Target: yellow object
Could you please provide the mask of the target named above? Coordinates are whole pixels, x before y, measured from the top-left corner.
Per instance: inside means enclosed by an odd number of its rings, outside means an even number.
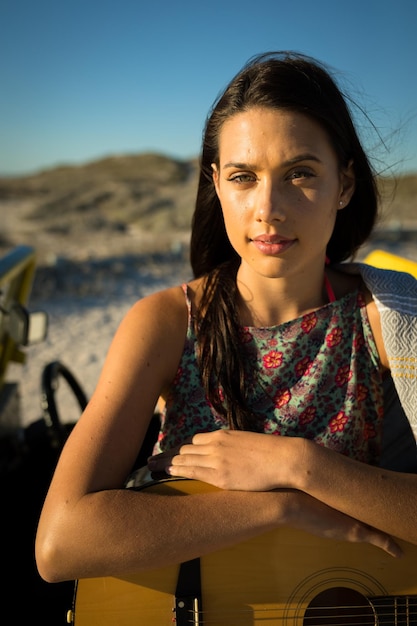
[[[415,616],[415,600],[417,589],[417,546],[397,540],[404,552],[402,559],[396,559],[374,546],[364,543],[351,543],[325,539],[288,527],[282,527],[201,558],[201,605],[197,588],[175,597],[179,570],[177,566],[158,568],[130,575],[81,579],[76,582],[75,602],[70,616],[73,626],[160,626],[172,624],[262,626],[302,626],[306,624],[357,624],[396,623],[400,615],[408,625],[408,614]],[[213,486],[195,481],[169,479],[143,486],[148,492],[166,496],[187,496],[217,490]]]
[[[375,267],[383,269],[389,269],[408,273],[417,278],[417,262],[382,250],[374,250],[365,257],[364,262]]]
[[[0,389],[3,384],[7,366],[10,361],[14,361],[20,363],[24,363],[26,358],[25,354],[11,337],[7,322],[10,309],[14,303],[25,305],[29,297],[35,270],[35,251],[31,246],[18,246],[0,259]]]

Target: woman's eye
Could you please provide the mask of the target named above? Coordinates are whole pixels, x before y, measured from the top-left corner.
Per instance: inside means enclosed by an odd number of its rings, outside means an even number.
[[[288,178],[293,180],[306,178],[310,178],[314,176],[314,174],[311,170],[305,169],[300,169],[302,170],[297,170],[293,171],[289,174]]]
[[[247,183],[252,182],[256,179],[253,175],[249,174],[237,174],[230,176],[228,180],[231,182],[242,183]]]

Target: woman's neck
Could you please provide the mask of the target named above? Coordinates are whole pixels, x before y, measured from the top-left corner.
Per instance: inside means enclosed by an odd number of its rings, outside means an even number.
[[[240,299],[238,303],[242,325],[264,327],[276,325],[290,321],[315,310],[329,302],[329,298],[324,279],[324,268],[318,273],[309,272],[308,276],[304,277],[273,278],[257,276],[256,280],[248,280],[244,272],[237,271],[237,286]]]

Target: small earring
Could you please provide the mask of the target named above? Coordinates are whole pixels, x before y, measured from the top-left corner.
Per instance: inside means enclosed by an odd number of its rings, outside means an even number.
[[[341,206],[343,206],[344,202],[342,201],[340,201],[339,204]]]

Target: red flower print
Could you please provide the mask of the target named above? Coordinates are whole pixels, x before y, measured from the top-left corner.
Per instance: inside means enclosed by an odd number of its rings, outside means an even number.
[[[296,374],[298,377],[309,374],[312,364],[309,358],[305,357],[299,361],[295,366],[295,370]]]
[[[342,432],[344,429],[348,421],[348,417],[344,411],[339,411],[335,418],[334,416],[330,421],[330,425],[329,423],[331,433]]]
[[[263,364],[265,368],[270,369],[279,367],[281,365],[283,358],[283,353],[278,351],[275,351],[271,350],[270,352],[263,357]]]
[[[239,332],[239,338],[242,344],[243,343],[248,343],[251,341],[252,341],[253,336],[252,335],[247,329],[240,329]]]
[[[362,307],[366,305],[366,304],[365,300],[361,292],[359,292],[357,298],[357,303],[359,307]]]
[[[275,408],[281,408],[287,404],[288,404],[291,398],[291,393],[289,389],[285,389],[277,392],[274,397],[274,402]]]
[[[314,420],[316,413],[316,408],[314,407],[308,407],[300,414],[299,421],[301,425],[304,425],[310,423]]]
[[[335,378],[335,381],[338,386],[341,387],[347,383],[352,377],[353,373],[350,369],[349,365],[344,365],[339,368]]]
[[[175,386],[179,384],[181,378],[183,373],[183,369],[180,367],[179,367],[175,376],[174,383],[173,381],[173,386]]]
[[[315,312],[305,315],[301,323],[301,327],[305,333],[308,333],[316,326],[317,322],[317,316]]]
[[[362,401],[366,399],[368,395],[368,389],[364,384],[360,383],[357,385],[356,396],[358,401]]]
[[[342,339],[342,330],[338,327],[337,326],[334,330],[329,333],[326,337],[326,343],[329,348],[339,345]]]
[[[353,341],[353,345],[356,351],[363,347],[364,343],[365,343],[364,338],[362,335],[356,335]]]
[[[364,436],[365,440],[368,440],[374,438],[376,435],[376,431],[374,425],[371,423],[366,423],[365,426],[364,432]]]

